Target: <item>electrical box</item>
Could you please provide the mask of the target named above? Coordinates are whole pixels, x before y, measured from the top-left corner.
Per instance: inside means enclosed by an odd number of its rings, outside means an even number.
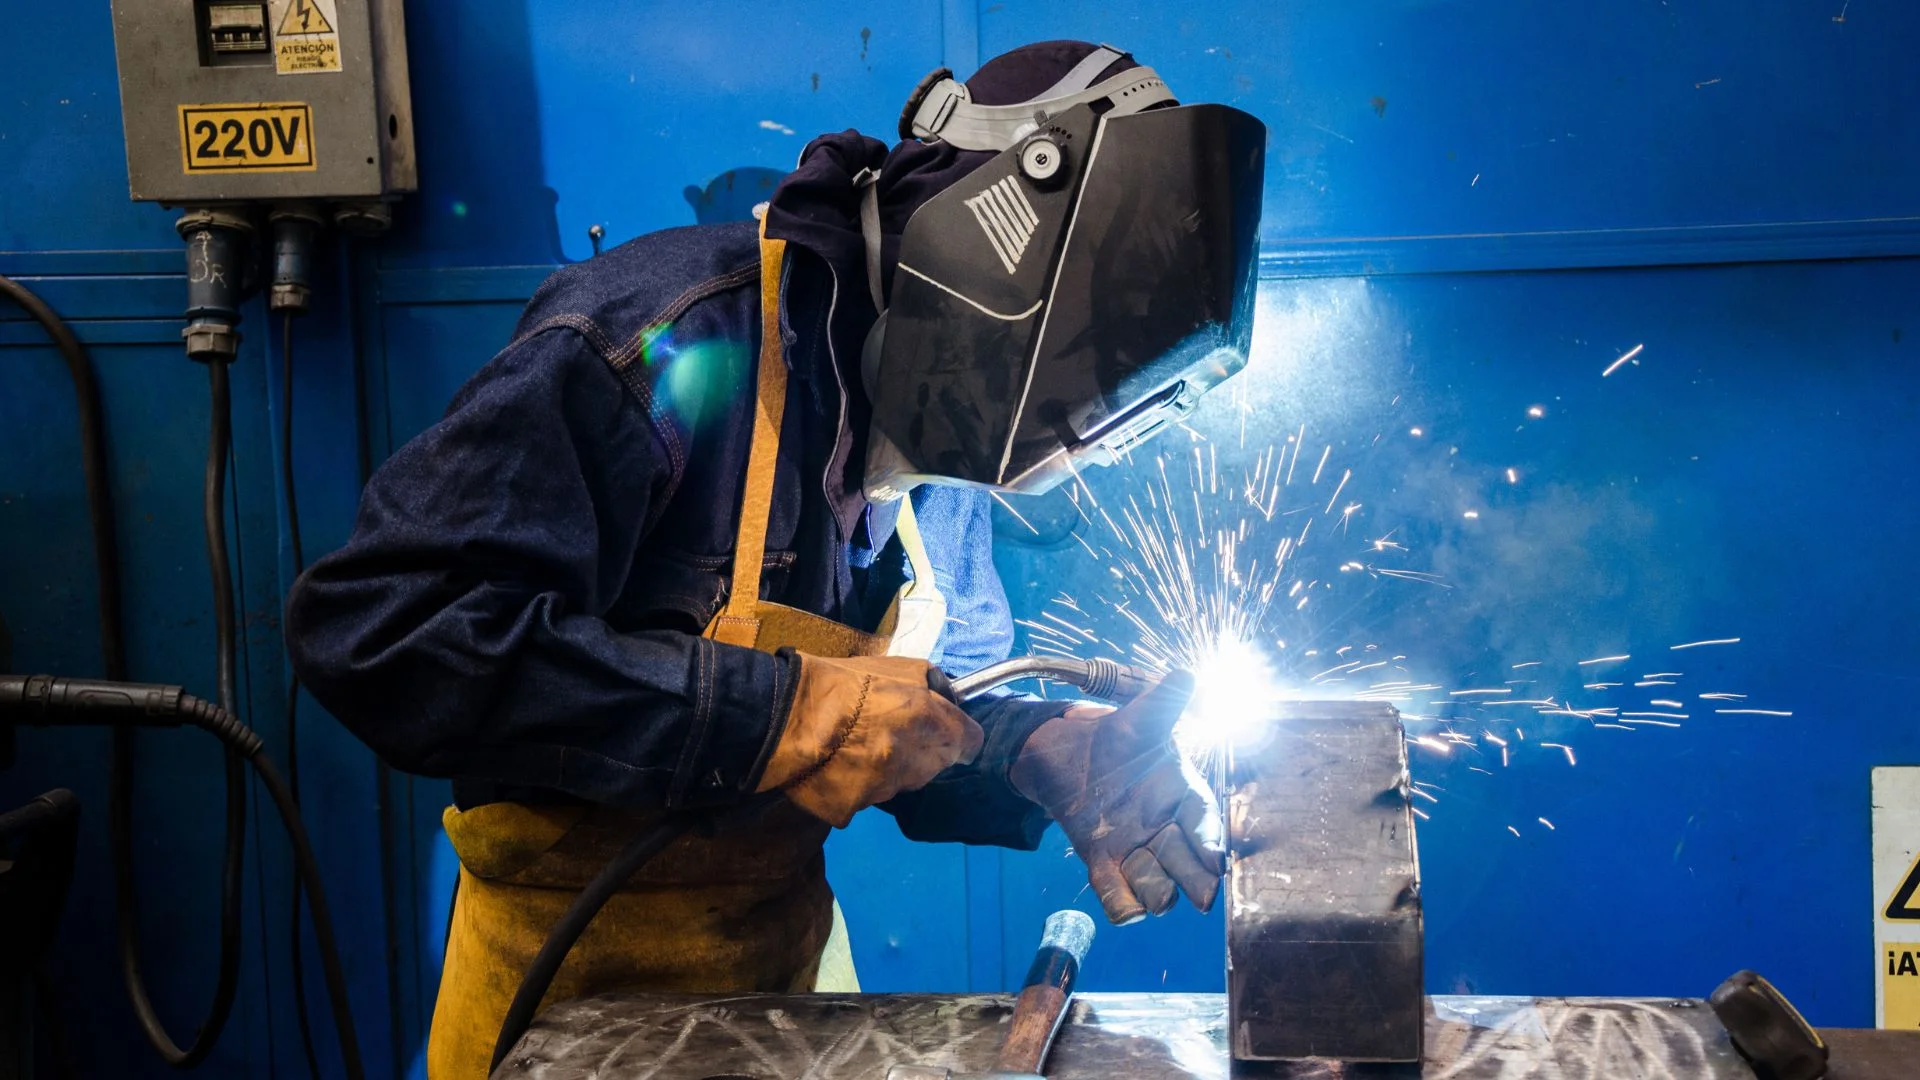
[[[232,201],[380,200],[417,188],[401,0],[111,0],[132,199],[198,207]]]

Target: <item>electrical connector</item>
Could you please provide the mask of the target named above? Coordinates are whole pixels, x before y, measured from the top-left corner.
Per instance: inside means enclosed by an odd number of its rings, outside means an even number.
[[[263,744],[256,734],[216,704],[187,693],[178,686],[45,676],[0,675],[0,722],[36,726],[85,725],[127,725],[169,727],[189,725],[208,730],[245,757],[254,758]]]

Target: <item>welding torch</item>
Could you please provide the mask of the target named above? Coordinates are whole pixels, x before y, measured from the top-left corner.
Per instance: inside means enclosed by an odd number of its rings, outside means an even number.
[[[600,909],[631,875],[695,823],[692,817],[676,816],[639,836],[578,893],[566,913],[556,923],[525,973],[508,1009],[494,1048],[490,1069],[498,1069],[515,1043],[526,1031],[567,954]],[[1158,675],[1104,658],[1022,657],[995,664],[958,679],[946,680],[935,668],[934,676],[946,685],[938,688],[962,704],[1010,682],[1040,677],[1071,683],[1091,695],[1123,705],[1158,683]],[[747,818],[784,796],[775,790],[753,798],[733,812],[736,817]]]
[[[951,680],[952,695],[959,703],[970,701],[991,690],[1015,681],[1031,678],[1041,678],[1070,683],[1091,696],[1119,704],[1128,702],[1156,686],[1162,677],[1141,667],[1122,664],[1107,658],[1082,659],[1066,657],[1030,656],[1014,658],[983,668],[976,672]]]

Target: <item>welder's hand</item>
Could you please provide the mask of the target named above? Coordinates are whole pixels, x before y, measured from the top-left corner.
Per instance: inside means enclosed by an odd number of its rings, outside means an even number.
[[[1215,801],[1172,744],[1172,730],[1193,692],[1192,676],[1178,672],[1119,710],[1080,705],[1034,730],[1009,771],[1014,787],[1057,819],[1088,868],[1089,880],[1112,923],[1123,924],[1170,910],[1181,890],[1200,911],[1209,910],[1216,896],[1225,858]]]
[[[946,677],[924,660],[893,657],[834,659],[798,654],[798,678],[788,719],[756,790],[781,790],[796,806],[837,827],[844,827],[859,810],[921,787],[949,766],[974,760],[985,738],[981,727],[946,696]]]

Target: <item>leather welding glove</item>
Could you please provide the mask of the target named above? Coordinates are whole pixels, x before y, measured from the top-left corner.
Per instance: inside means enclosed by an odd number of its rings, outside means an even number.
[[[1226,860],[1214,797],[1172,744],[1172,731],[1193,692],[1192,676],[1177,671],[1145,694],[1120,709],[1080,705],[1032,732],[1008,774],[1015,788],[1058,820],[1087,867],[1089,879],[1111,922],[1122,925],[1170,910],[1181,890],[1200,911],[1212,908]]]
[[[845,827],[857,811],[921,787],[951,765],[973,761],[983,745],[984,730],[949,698],[945,675],[924,660],[895,657],[828,658],[797,653],[798,678],[785,728],[773,749],[757,791],[781,790],[792,803],[836,827]]]

